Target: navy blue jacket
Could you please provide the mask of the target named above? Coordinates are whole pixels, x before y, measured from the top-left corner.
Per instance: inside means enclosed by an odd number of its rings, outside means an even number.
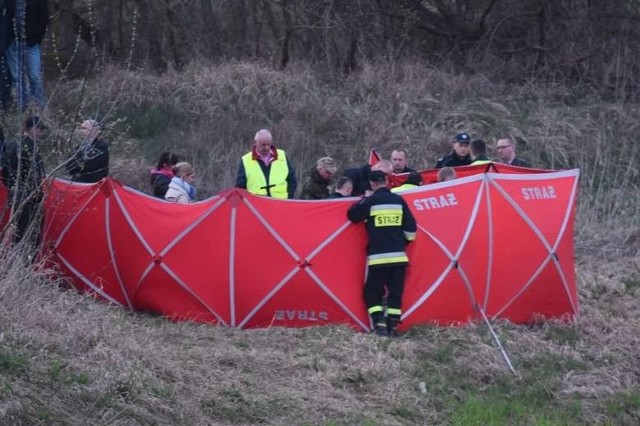
[[[417,227],[416,220],[402,197],[391,192],[387,187],[377,189],[371,196],[364,198],[350,207],[347,213],[348,220],[356,223],[365,221],[367,234],[369,239],[367,247],[367,263],[369,267],[375,267],[407,265],[408,259],[404,251],[407,243],[415,239]]]
[[[454,150],[451,153],[437,160],[436,168],[450,167],[454,167],[470,165],[472,162],[471,158],[469,154],[464,157],[459,157]]]

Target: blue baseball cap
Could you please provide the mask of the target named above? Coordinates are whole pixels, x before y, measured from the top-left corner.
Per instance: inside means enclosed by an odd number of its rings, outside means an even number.
[[[469,135],[465,132],[458,134],[454,137],[454,141],[457,142],[465,144],[469,144],[471,141],[471,139]]]

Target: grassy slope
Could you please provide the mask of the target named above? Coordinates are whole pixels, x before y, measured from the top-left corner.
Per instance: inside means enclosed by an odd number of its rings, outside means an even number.
[[[240,331],[187,323],[171,323],[161,318],[126,312],[69,291],[62,291],[14,266],[3,274],[0,293],[0,422],[16,424],[169,424],[461,424],[581,424],[588,423],[635,424],[640,418],[639,367],[638,363],[640,272],[635,258],[625,258],[598,264],[586,255],[579,259],[582,315],[576,326],[551,323],[534,328],[501,323],[496,327],[520,377],[513,378],[483,325],[460,328],[416,328],[400,339],[381,339],[340,327]],[[427,395],[420,392],[419,382],[426,382]]]
[[[496,327],[521,378],[512,377],[484,327],[414,329],[402,340],[382,340],[343,328],[277,329],[238,331],[199,325],[169,323],[161,318],[125,312],[69,291],[61,291],[15,262],[4,261],[0,279],[0,424],[457,424],[636,424],[640,419],[639,319],[640,269],[638,262],[637,219],[637,169],[626,167],[638,155],[632,137],[636,129],[634,107],[588,99],[576,100],[562,88],[509,88],[488,83],[480,77],[455,77],[413,65],[396,70],[368,68],[341,84],[322,81],[305,69],[286,74],[251,65],[237,64],[208,69],[195,67],[180,76],[123,75],[111,70],[112,79],[91,87],[81,109],[84,115],[112,104],[116,106],[109,117],[115,153],[114,172],[126,181],[145,189],[144,165],[161,148],[175,146],[189,154],[200,171],[202,190],[212,192],[231,183],[237,159],[258,127],[271,126],[301,169],[319,155],[332,154],[347,164],[361,163],[369,145],[386,152],[397,143],[412,150],[414,166],[430,166],[452,132],[462,128],[489,139],[506,129],[524,138],[523,152],[542,166],[579,166],[583,172],[576,246],[582,316],[577,325],[548,324],[534,329],[501,323]],[[67,133],[75,120],[57,115],[52,156],[65,154]],[[72,111],[79,85],[71,81],[57,91],[55,110]],[[608,176],[607,186],[593,176]],[[426,384],[427,394],[420,393],[419,382]]]

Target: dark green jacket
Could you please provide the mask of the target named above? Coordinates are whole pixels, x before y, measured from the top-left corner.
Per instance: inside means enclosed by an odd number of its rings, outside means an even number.
[[[322,177],[315,166],[310,171],[305,180],[302,189],[300,196],[301,199],[312,200],[326,199],[330,196],[330,192],[329,188],[331,181]]]

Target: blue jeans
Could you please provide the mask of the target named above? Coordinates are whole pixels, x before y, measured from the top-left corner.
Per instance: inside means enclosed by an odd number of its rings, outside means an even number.
[[[9,73],[4,51],[0,55],[0,106],[6,113],[10,107],[12,102],[11,87],[11,82],[9,77]]]
[[[14,84],[16,88],[18,105],[19,111],[25,111],[28,105],[29,97],[33,97],[37,105],[42,109],[44,108],[46,103],[45,99],[42,75],[41,56],[40,44],[29,46],[22,42],[12,41],[6,51],[7,64]],[[28,94],[26,90],[26,86],[23,69],[25,71],[29,81],[30,93]]]

